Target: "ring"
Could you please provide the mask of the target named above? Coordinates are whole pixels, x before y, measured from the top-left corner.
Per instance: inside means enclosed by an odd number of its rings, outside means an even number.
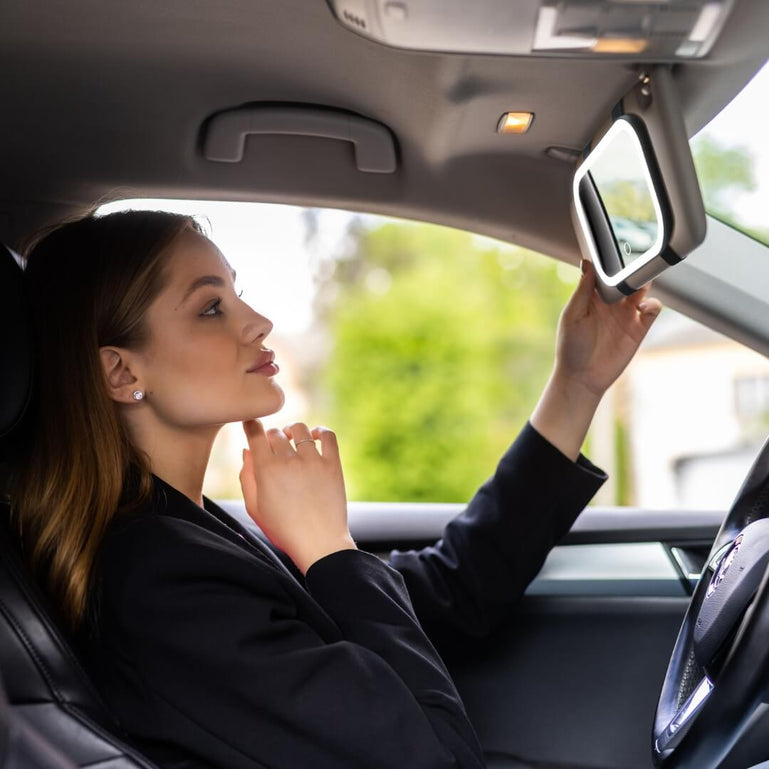
[[[300,444],[309,442],[314,443],[314,439],[310,438],[311,439],[304,439],[295,442],[295,447],[298,447]]]

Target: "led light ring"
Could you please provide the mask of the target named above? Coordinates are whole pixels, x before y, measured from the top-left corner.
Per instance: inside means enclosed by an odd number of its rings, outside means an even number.
[[[617,119],[576,171],[573,180],[573,198],[578,219],[583,230],[592,261],[602,282],[610,287],[618,287],[625,279],[662,254],[669,240],[668,222],[663,213],[659,198],[658,188],[651,175],[648,161],[654,159],[648,157],[636,132],[633,127],[638,125],[635,120],[631,120],[631,116],[624,115]],[[628,265],[611,277],[604,271],[581,198],[579,188],[581,181],[603,154],[614,137],[621,133],[627,134],[640,157],[644,159],[643,166],[644,178],[649,188],[658,225],[657,237],[653,245],[643,254],[637,257]]]

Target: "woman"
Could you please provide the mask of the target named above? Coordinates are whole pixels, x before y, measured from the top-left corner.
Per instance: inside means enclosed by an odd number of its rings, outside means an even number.
[[[29,252],[25,274],[36,320],[40,391],[30,453],[14,480],[14,513],[30,562],[82,647],[85,662],[127,734],[162,767],[408,768],[483,767],[482,751],[435,645],[447,650],[493,630],[506,616],[555,543],[606,477],[578,453],[599,398],[630,360],[661,306],[640,292],[611,307],[599,302],[588,267],[561,317],[554,371],[529,422],[462,515],[448,525],[440,542],[419,552],[394,553],[388,564],[357,550],[347,528],[345,493],[336,439],[331,431],[299,424],[266,432],[257,418],[279,411],[283,401],[273,354],[265,344],[273,325],[238,298],[227,261],[190,218],[166,213],[128,212],[67,223],[42,238]],[[242,420],[248,442],[240,478],[247,510],[274,547],[266,547],[202,494],[203,476],[214,438],[223,423]]]

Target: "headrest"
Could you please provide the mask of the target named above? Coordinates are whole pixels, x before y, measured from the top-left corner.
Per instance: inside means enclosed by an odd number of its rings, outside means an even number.
[[[0,369],[4,372],[0,378],[0,460],[8,451],[11,435],[22,420],[31,396],[33,373],[33,360],[31,319],[25,296],[23,272],[11,251],[0,244],[0,305],[3,309],[0,325]]]

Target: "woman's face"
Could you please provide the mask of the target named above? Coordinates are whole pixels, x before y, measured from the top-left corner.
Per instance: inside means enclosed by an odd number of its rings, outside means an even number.
[[[145,319],[148,327],[148,341],[138,354],[140,381],[145,393],[145,406],[153,410],[155,417],[172,427],[189,428],[212,426],[266,415],[278,411],[283,404],[284,394],[274,377],[278,370],[272,351],[265,346],[265,339],[272,329],[272,323],[239,298],[234,286],[234,276],[220,252],[207,238],[192,230],[182,232],[172,248],[169,259],[167,285],[150,306]]]

